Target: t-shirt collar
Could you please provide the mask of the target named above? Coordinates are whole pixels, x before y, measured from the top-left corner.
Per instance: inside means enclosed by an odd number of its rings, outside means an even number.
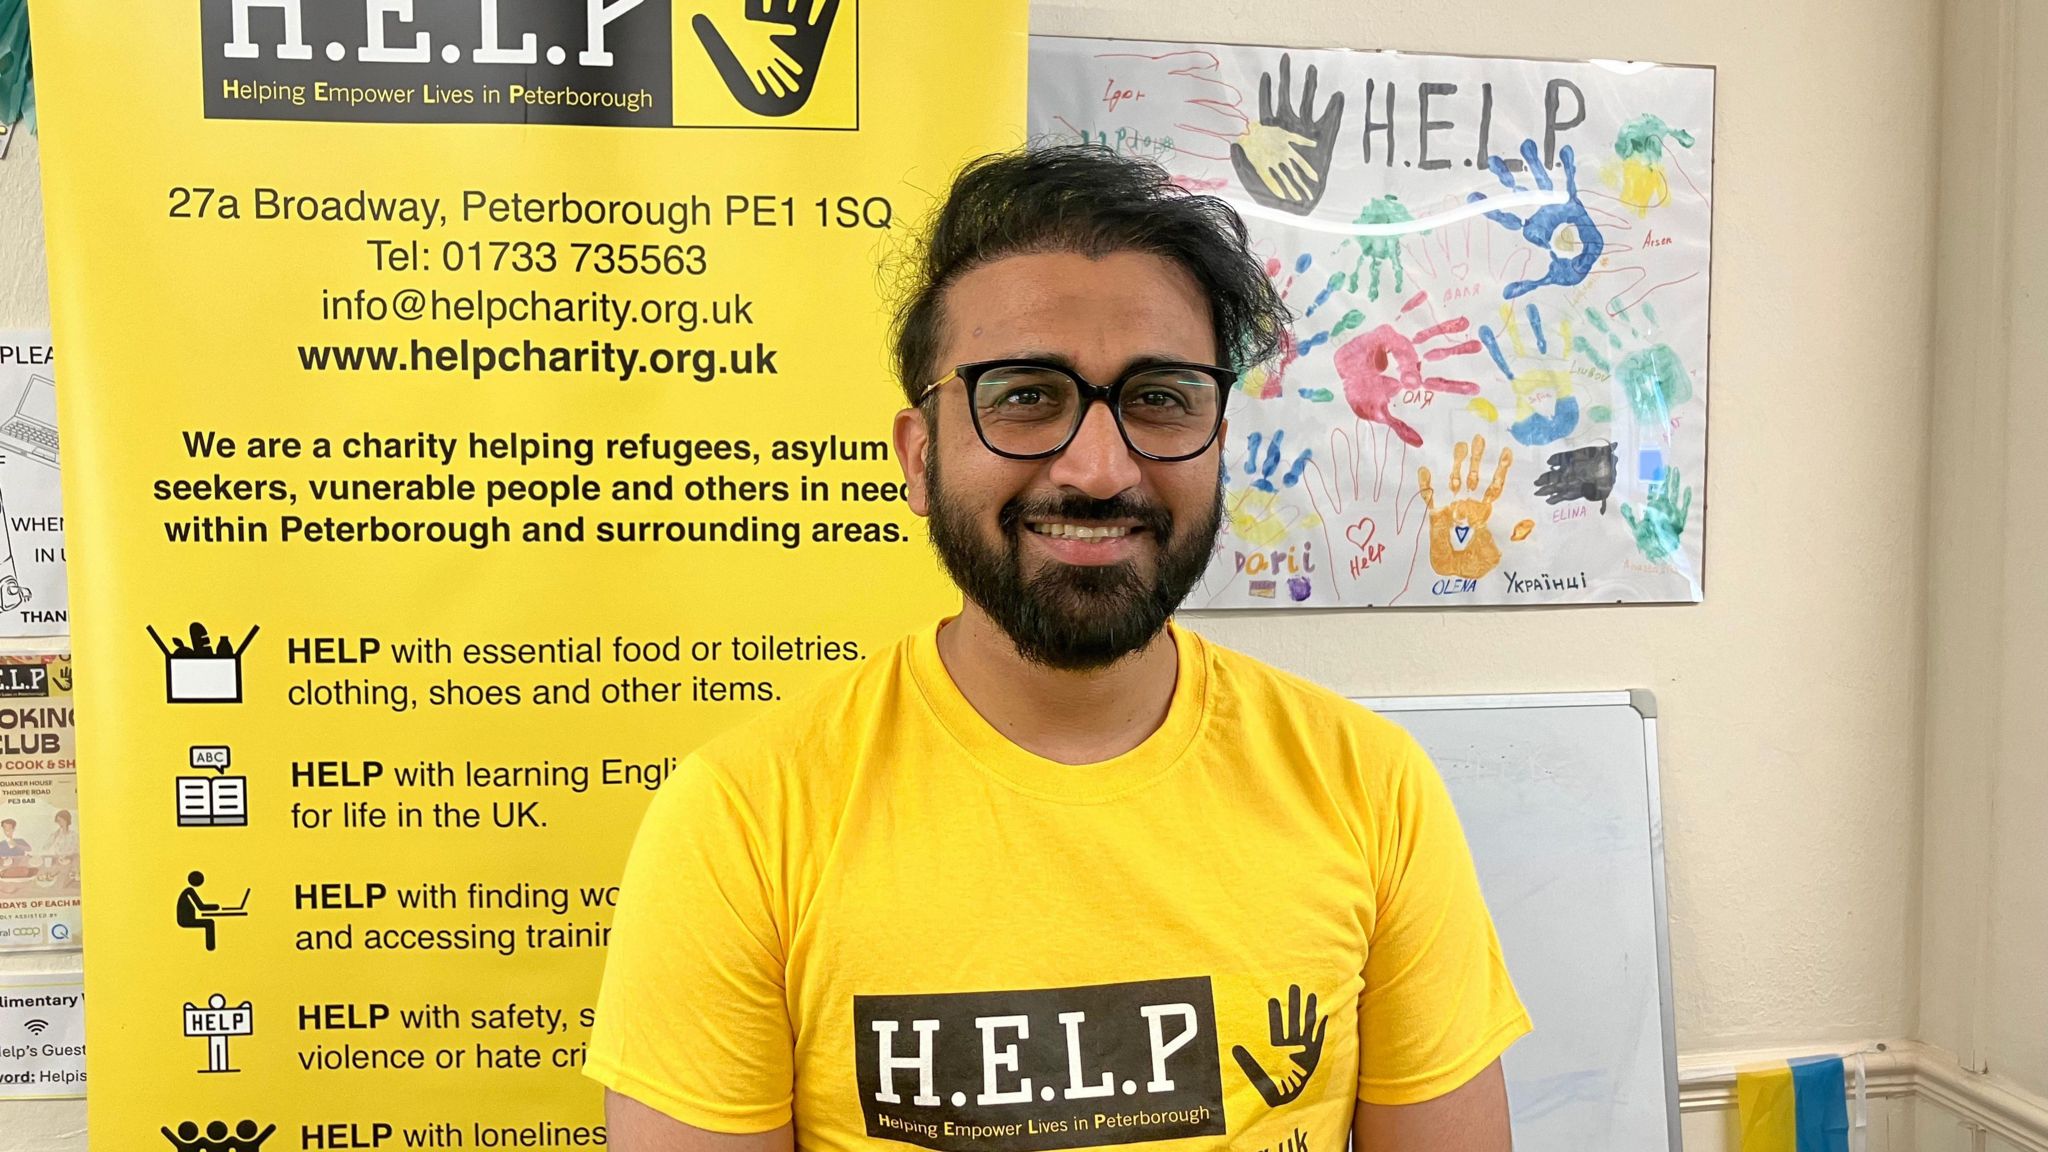
[[[1063,764],[1031,753],[1005,737],[974,709],[952,680],[938,651],[937,634],[950,617],[938,620],[910,638],[909,668],[920,696],[938,723],[976,764],[1016,790],[1045,799],[1074,803],[1100,803],[1152,784],[1170,773],[1181,761],[1205,725],[1210,711],[1210,661],[1206,640],[1170,621],[1167,627],[1176,652],[1177,667],[1174,691],[1165,720],[1138,746],[1109,760],[1083,765]]]

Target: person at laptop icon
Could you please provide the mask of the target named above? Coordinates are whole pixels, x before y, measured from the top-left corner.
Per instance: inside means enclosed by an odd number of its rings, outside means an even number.
[[[59,465],[57,410],[54,382],[46,376],[32,375],[11,411],[0,408],[0,445],[20,455],[53,468]]]
[[[203,873],[194,870],[188,876],[188,885],[179,895],[176,908],[176,921],[179,927],[200,929],[204,934],[205,949],[210,952],[216,950],[216,917],[243,915],[248,893],[244,893],[242,903],[230,908],[204,900],[197,890],[206,882]]]

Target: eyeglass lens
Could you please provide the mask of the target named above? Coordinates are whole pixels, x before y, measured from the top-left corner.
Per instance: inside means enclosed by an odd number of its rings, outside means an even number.
[[[1061,446],[1078,427],[1087,409],[1075,381],[1063,372],[1039,366],[1006,366],[985,371],[971,391],[979,429],[991,448],[1025,456],[1049,452]],[[1173,367],[1144,372],[1128,379],[1116,397],[1116,413],[1128,443],[1140,452],[1163,458],[1194,454],[1205,448],[1217,429],[1225,388],[1217,378],[1197,369]]]

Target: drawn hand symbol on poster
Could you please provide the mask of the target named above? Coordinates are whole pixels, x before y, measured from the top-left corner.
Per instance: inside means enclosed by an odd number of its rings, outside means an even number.
[[[1602,234],[1583,203],[1577,187],[1575,154],[1568,144],[1558,153],[1566,176],[1566,200],[1541,207],[1525,219],[1505,210],[1488,211],[1486,216],[1502,226],[1521,233],[1529,243],[1551,254],[1547,273],[1539,279],[1512,282],[1504,288],[1504,298],[1512,300],[1545,286],[1569,287],[1582,283],[1600,260],[1605,244]],[[1526,167],[1541,192],[1554,192],[1554,181],[1542,164],[1535,140],[1525,140],[1520,149]],[[1488,157],[1488,167],[1509,192],[1524,192],[1500,156]],[[1468,199],[1472,204],[1486,201],[1486,193],[1472,192]]]
[[[1319,75],[1314,64],[1308,68],[1299,109],[1292,104],[1291,57],[1283,53],[1279,71],[1279,100],[1273,100],[1273,74],[1264,72],[1261,79],[1259,117],[1231,147],[1231,159],[1243,188],[1261,205],[1304,216],[1312,213],[1322,198],[1336,151],[1336,142],[1341,129],[1344,100],[1342,92],[1332,95],[1320,118],[1313,111]]]
[[[1667,138],[1684,148],[1691,149],[1696,141],[1689,132],[1669,125],[1657,115],[1644,114],[1624,126],[1617,135],[1615,150],[1620,163],[1608,182],[1618,188],[1620,201],[1640,217],[1647,217],[1651,209],[1667,203],[1670,198],[1670,185],[1663,168],[1665,156],[1664,142]]]
[[[1533,492],[1551,505],[1573,500],[1598,503],[1603,514],[1618,478],[1617,445],[1608,443],[1555,453],[1548,458],[1548,469],[1538,477]]]
[[[1434,362],[1481,351],[1482,345],[1476,340],[1424,349],[1420,347],[1441,336],[1461,334],[1469,329],[1469,320],[1462,317],[1424,329],[1411,338],[1385,324],[1366,332],[1340,347],[1333,358],[1349,406],[1362,419],[1387,426],[1407,445],[1418,448],[1424,443],[1419,432],[1391,412],[1395,400],[1426,404],[1439,392],[1476,396],[1481,386],[1468,380],[1422,375],[1423,360]]]
[[[1604,338],[1606,353],[1582,336],[1572,339],[1575,352],[1618,382],[1638,422],[1668,435],[1680,407],[1695,395],[1689,373],[1673,348],[1655,337],[1658,322],[1655,308],[1646,302],[1638,306],[1649,331],[1639,330],[1629,312],[1620,313],[1611,324],[1597,309],[1587,309],[1583,315]],[[1623,340],[1622,327],[1630,339]]]
[[[1277,1084],[1253,1055],[1242,1045],[1233,1045],[1233,1055],[1250,1082],[1270,1107],[1281,1107],[1298,1098],[1307,1085],[1319,1063],[1328,1021],[1316,1013],[1316,995],[1310,992],[1304,1005],[1300,985],[1290,985],[1287,1015],[1283,1021],[1281,1004],[1277,997],[1269,999],[1269,1038],[1273,1048],[1294,1049],[1289,1058],[1296,1068]]]
[[[1488,523],[1495,503],[1505,489],[1513,458],[1511,449],[1501,448],[1494,478],[1481,498],[1469,494],[1477,492],[1486,443],[1483,436],[1475,436],[1469,445],[1459,441],[1454,447],[1448,487],[1453,498],[1464,492],[1468,495],[1438,507],[1428,467],[1418,467],[1419,490],[1429,517],[1430,553],[1432,567],[1439,575],[1477,579],[1484,577],[1500,564],[1501,554]]]
[[[1348,278],[1348,292],[1358,292],[1360,269],[1370,262],[1370,274],[1367,286],[1368,299],[1377,301],[1381,293],[1381,276],[1383,265],[1392,266],[1394,292],[1404,292],[1406,276],[1401,247],[1403,236],[1399,234],[1380,235],[1365,233],[1357,238],[1359,253],[1357,262]],[[1412,223],[1412,214],[1390,193],[1368,202],[1355,223],[1369,227]]]
[[[1276,484],[1289,488],[1296,486],[1313,455],[1312,449],[1303,449],[1283,474],[1281,470],[1286,433],[1284,429],[1274,431],[1267,442],[1263,461],[1260,454],[1262,435],[1255,431],[1248,437],[1248,450],[1244,470],[1246,475],[1253,477],[1250,487],[1269,493],[1276,492]]]
[[[1578,429],[1582,410],[1573,385],[1573,333],[1568,317],[1560,323],[1555,356],[1541,309],[1531,301],[1524,310],[1536,348],[1531,352],[1513,305],[1502,305],[1502,333],[1508,337],[1510,348],[1505,352],[1491,325],[1481,325],[1478,337],[1515,393],[1515,410],[1510,432],[1518,443],[1528,446],[1543,446],[1565,439]],[[1491,421],[1491,404],[1483,413]]]
[[[1682,501],[1678,495],[1681,483],[1679,471],[1674,468],[1667,471],[1662,479],[1652,484],[1648,499],[1640,516],[1625,502],[1621,513],[1634,535],[1639,550],[1650,561],[1662,561],[1678,551],[1688,518],[1693,495],[1691,488],[1684,489]]]
[[[761,116],[776,117],[792,115],[804,107],[814,90],[825,48],[830,38],[840,0],[744,0],[744,17],[738,24],[727,23],[724,31],[707,16],[699,13],[692,25],[729,91],[743,107]]]

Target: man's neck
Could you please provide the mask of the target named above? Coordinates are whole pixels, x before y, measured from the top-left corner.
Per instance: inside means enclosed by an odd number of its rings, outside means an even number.
[[[938,634],[938,651],[949,675],[966,700],[998,732],[1028,752],[1062,764],[1089,764],[1107,760],[1136,748],[1163,723],[1169,711],[1177,680],[1178,658],[1173,638],[1164,630],[1142,649],[1106,668],[1088,672],[1060,671],[1024,659],[1001,628],[970,601]]]

